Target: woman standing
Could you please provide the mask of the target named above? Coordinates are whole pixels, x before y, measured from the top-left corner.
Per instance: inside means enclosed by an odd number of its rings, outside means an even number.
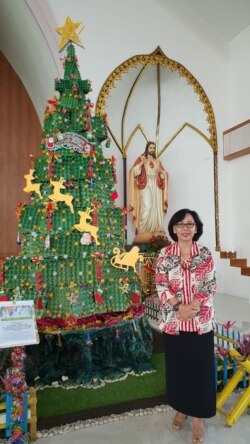
[[[199,444],[204,441],[205,431],[204,419],[216,415],[216,393],[214,367],[214,353],[213,320],[214,315],[213,298],[216,291],[216,283],[214,262],[210,252],[207,248],[196,243],[203,232],[203,224],[196,212],[188,209],[182,209],[173,215],[168,226],[170,236],[175,242],[161,250],[157,263],[156,272],[156,286],[162,309],[162,318],[160,327],[164,335],[166,366],[167,403],[177,411],[173,421],[173,430],[179,430],[183,427],[188,416],[192,417],[192,428],[193,444]]]

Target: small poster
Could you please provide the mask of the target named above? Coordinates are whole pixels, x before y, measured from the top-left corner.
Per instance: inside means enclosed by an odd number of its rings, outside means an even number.
[[[34,344],[39,344],[39,335],[37,329],[36,319],[35,316],[34,301],[27,300],[25,301],[0,301],[0,348],[5,348],[22,346]]]

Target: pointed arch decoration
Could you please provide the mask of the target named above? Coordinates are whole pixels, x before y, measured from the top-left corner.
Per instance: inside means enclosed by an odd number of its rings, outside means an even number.
[[[96,114],[101,115],[107,114],[106,113],[108,99],[111,95],[114,88],[116,88],[118,81],[122,81],[124,75],[129,73],[130,69],[137,68],[138,73],[131,86],[126,98],[123,108],[121,118],[121,140],[119,141],[111,127],[108,127],[110,136],[123,158],[124,162],[124,175],[126,178],[126,159],[129,146],[136,133],[140,132],[146,141],[149,140],[146,129],[140,124],[135,125],[125,141],[124,124],[128,106],[138,83],[148,66],[155,66],[157,74],[157,86],[158,102],[157,119],[155,136],[158,158],[167,149],[178,135],[186,128],[196,132],[205,140],[211,148],[213,153],[214,187],[215,227],[216,250],[220,251],[219,220],[218,183],[218,162],[217,155],[218,149],[216,125],[214,113],[209,98],[199,82],[191,73],[188,69],[178,62],[167,57],[159,46],[152,53],[141,55],[136,55],[126,60],[113,70],[104,83],[97,98],[96,107]],[[162,147],[159,147],[158,139],[159,133],[161,114],[160,69],[167,68],[178,73],[180,77],[183,77],[189,85],[193,88],[193,92],[198,95],[198,100],[202,103],[208,126],[207,130],[208,134],[206,134],[190,122],[186,121],[175,131]]]

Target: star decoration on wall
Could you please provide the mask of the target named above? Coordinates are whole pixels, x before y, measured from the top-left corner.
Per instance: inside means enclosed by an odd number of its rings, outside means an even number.
[[[65,22],[64,26],[56,28],[55,30],[61,35],[61,39],[59,43],[59,50],[62,50],[69,41],[73,42],[83,47],[83,46],[79,37],[79,33],[81,32],[84,27],[81,22],[72,22],[71,18],[68,16]]]

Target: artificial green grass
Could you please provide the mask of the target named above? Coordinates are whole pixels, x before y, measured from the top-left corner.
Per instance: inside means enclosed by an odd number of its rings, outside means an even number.
[[[151,398],[163,395],[165,392],[165,362],[163,353],[153,354],[152,361],[152,365],[155,370],[155,372],[139,376],[135,376],[129,375],[125,380],[112,383],[108,383],[103,387],[96,389],[78,387],[74,389],[52,388],[41,390],[37,392],[37,414],[38,418],[47,418],[91,409],[111,405],[147,398]]]

